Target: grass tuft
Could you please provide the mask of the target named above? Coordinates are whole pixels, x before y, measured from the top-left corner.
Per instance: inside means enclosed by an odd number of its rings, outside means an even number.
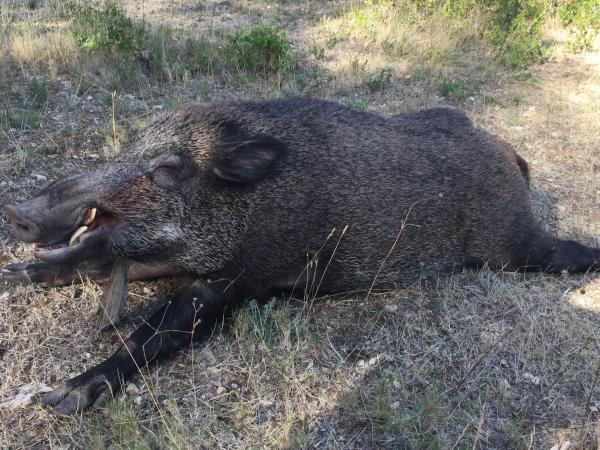
[[[438,80],[437,85],[439,93],[450,100],[457,102],[464,102],[466,99],[479,91],[478,87],[474,84],[463,81],[459,79],[454,79],[443,76]]]
[[[38,109],[42,107],[47,102],[48,98],[48,88],[47,84],[44,80],[33,77],[30,81],[27,90],[26,95],[29,102],[33,107]]]
[[[290,346],[302,341],[306,333],[306,327],[302,317],[294,314],[293,311],[288,303],[281,305],[278,299],[271,299],[268,303],[261,305],[255,300],[250,301],[247,308],[242,309],[236,316],[234,323],[234,334],[239,338],[243,340],[248,338],[248,336],[254,336],[254,343],[257,344],[266,351],[273,351],[277,347],[281,345]]]

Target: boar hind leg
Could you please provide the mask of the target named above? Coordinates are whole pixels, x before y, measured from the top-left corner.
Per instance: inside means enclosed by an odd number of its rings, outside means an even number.
[[[551,256],[548,266],[545,270],[554,273],[559,273],[565,271],[572,273],[595,271],[600,270],[600,249],[586,246],[575,241],[556,239],[552,247]]]
[[[577,273],[600,270],[600,249],[587,246],[572,240],[565,240],[549,237],[545,238],[540,238],[526,256],[521,258],[520,264],[516,264],[518,269],[526,271],[542,271],[550,273],[560,273],[562,272]]]
[[[153,315],[146,323],[136,330],[114,354],[105,361],[76,377],[69,380],[47,395],[43,400],[43,404],[55,406],[53,411],[58,414],[72,414],[90,407],[99,405],[148,363],[170,356],[179,349],[190,344],[192,339],[200,339],[208,337],[232,305],[231,294],[227,289],[227,283],[219,282],[209,284],[203,282],[175,297]]]

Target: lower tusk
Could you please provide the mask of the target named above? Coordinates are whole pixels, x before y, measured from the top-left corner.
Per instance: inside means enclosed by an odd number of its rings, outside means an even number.
[[[72,246],[78,242],[80,237],[87,231],[88,227],[86,226],[80,226],[71,237],[68,244],[70,246]]]

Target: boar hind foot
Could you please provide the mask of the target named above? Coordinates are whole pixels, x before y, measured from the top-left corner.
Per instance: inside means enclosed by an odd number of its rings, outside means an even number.
[[[172,299],[131,335],[119,349],[105,361],[63,384],[50,393],[42,400],[46,406],[54,406],[53,412],[57,414],[74,414],[87,408],[100,405],[138,372],[140,368],[154,361],[168,357],[192,341],[209,337],[215,327],[229,310],[232,305],[231,289],[227,290],[228,283],[220,282],[209,284],[202,282]]]

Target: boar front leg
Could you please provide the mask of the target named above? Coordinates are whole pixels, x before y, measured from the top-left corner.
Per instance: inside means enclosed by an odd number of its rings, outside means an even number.
[[[106,398],[117,390],[143,367],[152,362],[169,356],[179,349],[190,344],[191,340],[205,338],[211,334],[214,327],[232,307],[232,294],[228,289],[228,283],[221,281],[216,283],[199,282],[193,287],[178,295],[159,310],[143,325],[135,331],[113,355],[103,362],[78,376],[67,381],[45,397],[43,403],[54,407],[53,412],[59,414],[72,414],[102,403]]]
[[[49,262],[13,263],[4,267],[4,271],[0,272],[0,281],[5,281],[11,283],[33,283],[48,287],[55,286],[63,286],[81,282],[87,278],[100,282],[107,281],[114,266],[114,259],[106,260],[89,261],[75,265],[67,264],[57,264]],[[171,264],[157,263],[141,263],[128,261],[128,281],[149,280],[166,276],[177,275],[184,273]]]
[[[110,273],[112,263],[100,264],[93,266],[80,266],[62,265],[45,262],[20,263],[10,264],[5,267],[3,272],[0,272],[0,281],[5,281],[11,283],[39,284],[46,287],[57,286],[63,286],[81,282],[81,279],[90,278],[97,281],[103,281],[107,279]]]

